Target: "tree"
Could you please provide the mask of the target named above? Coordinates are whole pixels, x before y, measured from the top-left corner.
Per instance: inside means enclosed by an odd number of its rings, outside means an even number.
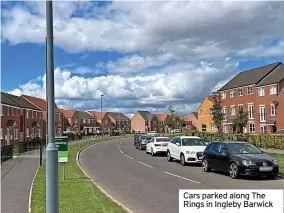
[[[176,116],[176,112],[173,106],[169,106],[168,109],[169,118],[167,124],[165,124],[171,128],[174,128],[175,126],[176,120],[175,122]]]
[[[182,128],[186,127],[186,122],[183,120],[181,120],[180,124]]]
[[[213,107],[210,109],[212,114],[212,118],[214,122],[214,124],[218,131],[219,137],[222,137],[222,123],[224,116],[222,110],[222,108],[219,94],[220,93],[216,92],[212,94],[213,98]]]
[[[242,110],[244,109],[239,109],[239,112],[237,116],[233,121],[233,124],[236,129],[236,132],[239,133],[243,133],[243,128],[247,125],[248,119],[247,113]]]

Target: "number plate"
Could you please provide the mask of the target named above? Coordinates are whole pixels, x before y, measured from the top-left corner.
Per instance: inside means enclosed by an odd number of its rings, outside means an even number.
[[[263,172],[266,172],[271,171],[274,169],[271,167],[260,167],[259,170]]]
[[[165,143],[161,146],[167,146],[169,144]]]

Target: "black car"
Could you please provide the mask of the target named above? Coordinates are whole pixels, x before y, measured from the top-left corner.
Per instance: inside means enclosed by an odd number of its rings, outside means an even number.
[[[136,146],[136,142],[137,143],[140,136],[145,135],[144,133],[136,133],[134,136],[134,146]]]
[[[135,147],[136,149],[140,149],[141,150],[146,148],[147,140],[148,135],[143,135],[139,136],[139,137],[136,143],[135,142]]]
[[[231,178],[236,179],[241,175],[252,176],[264,176],[268,177],[273,178],[277,176],[279,172],[279,167],[277,161],[273,158],[265,154],[259,149],[251,144],[246,142],[230,141],[213,141],[208,144],[203,153],[202,168],[204,172],[208,172],[212,170],[224,172],[228,172]]]

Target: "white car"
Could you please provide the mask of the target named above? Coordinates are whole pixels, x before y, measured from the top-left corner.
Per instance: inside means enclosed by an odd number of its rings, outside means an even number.
[[[155,136],[159,135],[155,132],[157,131],[150,131],[149,130],[148,135]]]
[[[165,153],[167,152],[167,148],[169,141],[170,143],[170,138],[166,137],[153,137],[149,143],[147,143],[146,148],[146,153],[151,153],[152,155],[153,156],[157,154],[158,153]]]
[[[186,165],[188,163],[202,163],[202,159],[203,153],[206,147],[206,145],[202,140],[202,139],[196,136],[177,136],[172,139],[168,145],[167,154],[167,159],[168,161],[172,161],[173,159],[180,160],[180,161],[182,165]]]

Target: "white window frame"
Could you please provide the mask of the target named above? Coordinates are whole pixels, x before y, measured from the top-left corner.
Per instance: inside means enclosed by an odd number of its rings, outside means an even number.
[[[7,115],[11,114],[9,113],[10,107],[7,107],[8,111]]]
[[[253,123],[249,123],[249,132],[254,133],[255,131],[255,124]],[[251,124],[252,126],[253,124],[253,131],[251,131],[251,126],[252,128]]]
[[[201,124],[201,131],[204,132],[206,132],[207,130],[207,125],[206,124]],[[204,125],[205,125],[205,131],[204,131],[203,126]]]
[[[265,96],[265,91],[264,87],[259,87],[258,90],[258,95],[261,96]]]
[[[16,127],[14,130],[14,139],[17,140],[18,138],[18,129]]]
[[[231,106],[230,108],[231,114],[231,116],[235,116],[236,114],[235,106]],[[233,110],[232,111],[232,109],[233,109]],[[233,112],[234,112],[234,113],[233,114]]]
[[[226,92],[223,91],[221,97],[222,99],[226,99]]]
[[[228,131],[227,124],[223,124],[223,131],[224,133],[228,133]]]
[[[3,105],[1,103],[1,110],[0,108],[1,111],[0,113],[2,117],[3,115]]]
[[[33,115],[34,111],[32,109],[31,111],[31,118],[33,118]]]
[[[260,132],[263,134],[267,133],[267,129],[266,125],[261,125],[260,128]],[[264,129],[265,127],[265,131]]]
[[[270,88],[270,95],[276,95],[277,93],[277,85],[271,85]]]
[[[252,95],[253,93],[253,87],[252,86],[248,86],[247,89],[247,95]]]
[[[248,107],[248,111],[249,119],[254,119],[254,105],[253,104],[249,104]]]
[[[235,94],[235,91],[234,90],[230,90],[230,98],[234,98]]]
[[[271,116],[276,116],[276,108],[274,104],[271,104]]]
[[[223,121],[227,121],[227,109],[225,108],[222,109],[223,117]]]
[[[26,118],[29,119],[29,110],[26,110]]]
[[[3,136],[4,132],[2,127],[1,130],[0,135],[1,133],[0,138],[1,139],[5,138]]]
[[[243,96],[243,88],[238,88],[238,96]]]
[[[15,108],[11,107],[11,113],[12,111],[11,116],[14,116],[14,109]]]
[[[30,137],[29,132],[29,128],[26,128],[26,137]]]
[[[266,110],[265,106],[260,106],[259,109],[260,122],[266,122]]]
[[[41,129],[39,128],[37,132],[38,137],[41,138]]]

